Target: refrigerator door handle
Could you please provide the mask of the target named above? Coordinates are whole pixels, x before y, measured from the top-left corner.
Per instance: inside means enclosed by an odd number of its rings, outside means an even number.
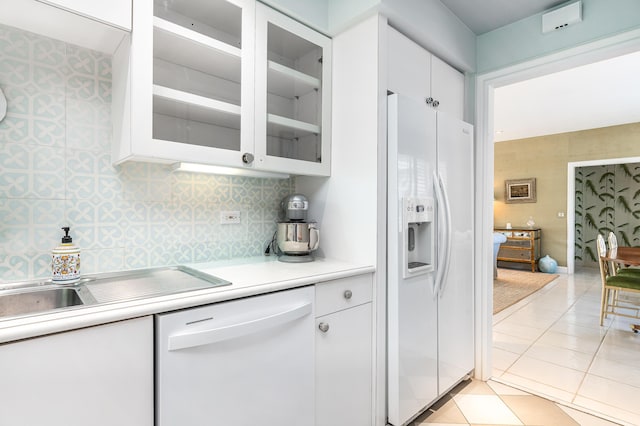
[[[450,265],[452,242],[452,236],[451,213],[448,195],[444,181],[438,173],[439,197],[442,201],[444,213],[444,250],[445,256],[442,265],[439,269],[440,275],[440,279],[438,285],[438,293],[441,297],[446,287],[448,274]]]
[[[444,210],[444,199],[441,191],[440,178],[435,170],[433,173],[433,180],[434,192],[436,200],[438,222],[437,223],[437,235],[436,248],[437,246],[436,276],[433,285],[433,293],[434,297],[437,297],[441,286],[441,282],[443,278],[444,268],[446,257],[445,237],[444,234],[446,227],[445,221],[446,213]]]

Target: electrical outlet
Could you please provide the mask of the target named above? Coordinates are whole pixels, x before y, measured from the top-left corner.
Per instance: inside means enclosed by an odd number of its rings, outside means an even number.
[[[558,218],[564,218],[565,216],[565,212],[558,212],[557,215]]]
[[[237,224],[241,223],[240,212],[241,211],[222,211],[220,214],[220,223],[223,224]]]

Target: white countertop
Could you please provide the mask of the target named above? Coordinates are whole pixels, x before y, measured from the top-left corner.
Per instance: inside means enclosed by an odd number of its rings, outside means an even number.
[[[217,287],[127,301],[88,306],[21,317],[0,319],[0,343],[86,327],[148,315],[276,291],[362,274],[374,272],[374,266],[354,264],[331,259],[317,258],[312,262],[304,263],[288,263],[280,262],[274,257],[255,257],[203,263],[196,263],[185,265],[201,272],[232,282],[229,286]]]

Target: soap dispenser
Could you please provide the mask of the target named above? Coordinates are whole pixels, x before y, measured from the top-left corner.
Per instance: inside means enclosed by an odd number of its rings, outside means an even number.
[[[69,235],[70,227],[63,227],[65,234],[61,241],[62,244],[52,250],[52,282],[57,283],[68,284],[77,282],[80,278],[80,249],[72,244],[72,239]]]

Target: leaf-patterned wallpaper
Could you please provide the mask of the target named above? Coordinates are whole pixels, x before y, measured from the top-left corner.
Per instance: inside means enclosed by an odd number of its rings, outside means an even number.
[[[576,265],[591,266],[597,266],[596,247],[596,240],[598,232],[606,237],[609,232],[615,232],[620,246],[640,246],[640,162],[630,164],[605,165],[577,168],[575,180],[575,207],[575,257]]]

